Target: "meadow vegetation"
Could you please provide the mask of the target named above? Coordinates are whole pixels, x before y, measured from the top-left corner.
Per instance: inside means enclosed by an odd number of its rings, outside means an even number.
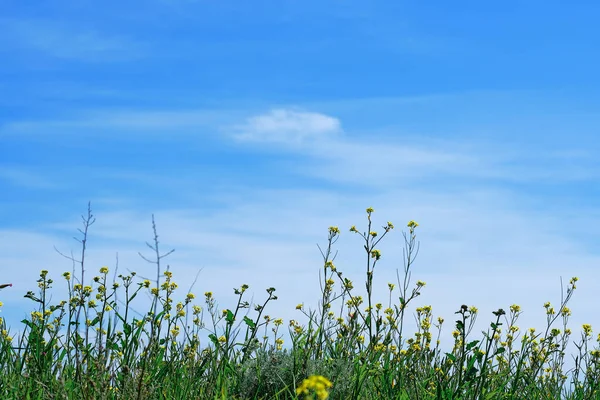
[[[72,258],[74,269],[57,278],[42,270],[38,278],[38,291],[25,293],[34,308],[15,337],[3,319],[0,323],[0,399],[429,399],[599,399],[600,371],[599,335],[595,340],[591,326],[585,324],[574,344],[577,350],[567,354],[567,346],[573,334],[567,325],[571,312],[567,305],[576,287],[577,278],[572,278],[557,308],[546,302],[547,327],[543,330],[521,329],[516,325],[522,310],[517,304],[494,312],[488,329],[475,338],[471,336],[478,312],[474,306],[457,305],[456,318],[450,326],[427,305],[414,307],[415,300],[427,286],[422,281],[411,282],[411,269],[419,248],[416,238],[417,222],[409,221],[404,237],[404,264],[396,283],[374,289],[373,274],[382,255],[378,245],[395,227],[390,221],[377,230],[372,222],[373,208],[366,209],[366,229],[350,228],[364,247],[365,285],[359,291],[335,263],[334,246],[341,233],[337,227],[329,227],[326,247],[320,248],[324,263],[319,268],[321,295],[316,309],[306,309],[303,303],[295,308],[306,317],[307,324],[267,314],[269,303],[277,300],[276,288],[267,288],[263,300],[251,305],[247,300],[249,287],[245,283],[234,290],[238,302],[223,310],[210,290],[198,296],[180,291],[171,270],[163,267],[159,244],[153,217],[154,240],[149,245],[156,274],[150,281],[131,272],[109,278],[109,267],[95,268],[91,277],[84,260],[89,229],[95,220],[89,207],[83,218],[80,259]],[[69,290],[60,301],[50,294],[55,279],[65,279]],[[405,319],[415,316],[417,332],[406,338]],[[150,299],[148,310],[142,313],[133,310],[142,295]],[[452,335],[453,347],[442,351],[440,343],[441,334]],[[387,304],[375,303],[373,293],[386,292]],[[574,353],[574,368],[565,372],[565,357]]]

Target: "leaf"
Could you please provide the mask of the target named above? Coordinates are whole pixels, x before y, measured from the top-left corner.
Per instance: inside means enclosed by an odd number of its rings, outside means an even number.
[[[226,319],[227,323],[232,324],[234,321],[234,315],[232,311],[228,309],[227,308],[227,312]]]
[[[244,316],[244,321],[251,329],[255,329],[256,327],[256,325],[254,321],[248,317],[246,316]]]
[[[467,351],[472,349],[474,347],[479,343],[479,340],[474,340],[476,341],[471,341],[473,342],[468,343],[466,347]]]
[[[468,371],[472,370],[473,367],[476,361],[476,357],[472,356],[469,359],[468,363],[467,368]]]
[[[124,323],[123,327],[123,331],[125,335],[125,336],[129,336],[131,333],[131,325],[127,323]]]
[[[155,319],[154,320],[155,324],[156,324],[161,320],[163,316],[166,312],[164,310],[162,311],[156,315]]]
[[[25,319],[24,318],[21,322],[28,326],[29,328],[33,328],[33,324],[29,321]]]
[[[453,354],[449,353],[445,353],[448,358],[454,362],[456,362],[456,358]]]

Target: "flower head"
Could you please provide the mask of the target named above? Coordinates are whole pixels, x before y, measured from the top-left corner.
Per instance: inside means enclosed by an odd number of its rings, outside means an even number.
[[[327,399],[329,395],[328,391],[333,385],[328,379],[322,376],[318,375],[312,375],[303,381],[301,385],[296,389],[296,394],[305,396],[309,395],[310,391],[314,391],[316,395],[319,400],[323,400]]]

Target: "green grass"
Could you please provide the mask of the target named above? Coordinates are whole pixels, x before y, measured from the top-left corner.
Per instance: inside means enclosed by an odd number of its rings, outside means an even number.
[[[372,223],[373,209],[367,209],[367,226],[364,234],[354,227],[349,230],[363,242],[365,270],[364,299],[334,263],[334,247],[341,230],[330,226],[320,271],[321,296],[316,310],[306,310],[302,304],[295,307],[307,317],[307,325],[268,316],[268,304],[277,299],[275,287],[267,289],[263,300],[253,305],[246,301],[248,285],[235,289],[238,300],[233,307],[221,310],[212,292],[206,292],[198,304],[193,294],[179,292],[171,272],[162,268],[161,260],[169,253],[161,255],[154,222],[153,262],[157,270],[154,282],[137,278],[135,273],[108,278],[108,267],[101,267],[97,276],[86,276],[85,255],[88,230],[94,221],[90,208],[84,221],[81,258],[73,261],[78,270],[62,274],[68,285],[68,295],[63,301],[50,301],[53,282],[47,271],[42,271],[38,281],[39,293],[26,293],[36,309],[24,321],[18,337],[12,337],[3,319],[0,324],[0,398],[11,399],[291,399],[304,398],[359,399],[599,399],[600,353],[594,344],[590,325],[584,325],[578,342],[574,369],[564,372],[566,348],[572,334],[566,323],[570,314],[567,304],[576,288],[577,278],[572,278],[557,309],[546,303],[547,327],[541,332],[519,329],[516,324],[521,311],[517,305],[495,311],[487,331],[477,338],[470,337],[478,312],[475,307],[459,306],[456,323],[443,331],[444,319],[434,317],[430,306],[412,307],[426,283],[411,283],[411,267],[418,252],[417,223],[409,221],[405,234],[404,268],[396,284],[387,284],[388,304],[373,303],[373,275],[381,255],[377,245],[394,227],[388,221],[377,234]],[[403,331],[406,314],[416,315],[416,333],[408,338]],[[133,311],[141,294],[151,297],[151,304],[143,315]],[[442,331],[454,339],[454,346],[444,351],[439,347]]]

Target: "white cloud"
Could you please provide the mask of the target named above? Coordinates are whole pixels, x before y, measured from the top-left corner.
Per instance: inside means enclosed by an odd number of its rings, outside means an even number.
[[[233,136],[241,141],[262,142],[269,142],[285,144],[301,144],[312,139],[316,140],[330,137],[341,132],[341,124],[338,119],[324,114],[286,109],[273,109],[268,113],[248,118],[245,124],[235,127],[238,132]]]
[[[17,48],[26,48],[40,51],[57,58],[93,62],[119,61],[135,59],[141,57],[143,53],[142,44],[129,38],[122,36],[109,34],[92,29],[74,26],[70,24],[41,19],[2,19],[0,23],[0,28],[11,33],[6,37],[13,37],[12,42],[5,45]]]
[[[16,185],[29,188],[44,189],[54,189],[62,186],[58,182],[49,180],[40,173],[38,172],[32,172],[27,169],[11,167],[4,167],[0,166],[0,181],[4,180]]]
[[[95,135],[100,134],[104,136],[111,134],[124,135],[154,134],[185,135],[202,133],[204,129],[209,129],[222,124],[231,119],[237,117],[235,112],[227,113],[208,110],[179,110],[175,111],[165,110],[91,110],[79,112],[64,119],[38,120],[25,120],[8,122],[0,126],[0,135],[33,135],[42,136],[51,134],[53,138],[62,136],[75,135]]]

